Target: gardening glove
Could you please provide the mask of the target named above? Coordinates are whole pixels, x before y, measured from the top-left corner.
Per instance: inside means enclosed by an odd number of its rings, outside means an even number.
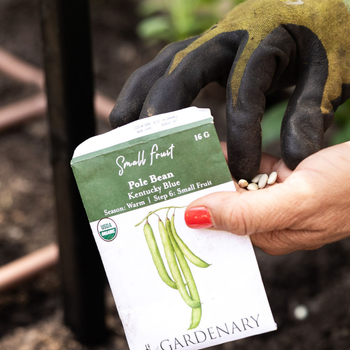
[[[132,74],[119,96],[110,116],[111,127],[117,127],[140,118],[171,111],[189,106],[203,87],[210,82],[217,81],[227,85],[227,125],[228,165],[233,176],[237,179],[244,178],[248,180],[257,174],[261,159],[261,122],[265,107],[266,95],[296,84],[283,119],[281,131],[281,149],[283,160],[292,170],[305,158],[321,149],[325,132],[332,123],[335,109],[350,97],[350,0],[249,0],[235,8],[217,24],[200,36],[169,45],[152,61]]]

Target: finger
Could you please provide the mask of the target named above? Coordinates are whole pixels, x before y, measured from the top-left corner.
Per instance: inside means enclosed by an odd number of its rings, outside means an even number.
[[[224,141],[220,142],[220,143],[226,162],[228,161],[227,151],[227,147],[226,142],[222,142]],[[233,179],[235,188],[237,189],[235,190],[239,192],[243,192],[246,190],[242,188],[237,184],[239,183],[235,182],[235,179]]]
[[[248,180],[252,179],[258,172],[261,158],[261,121],[265,107],[265,94],[275,86],[289,66],[293,65],[296,48],[294,39],[290,35],[283,27],[276,27],[260,44],[250,57],[246,66],[244,72],[239,88],[237,96],[234,95],[235,88],[232,84],[235,71],[236,63],[232,68],[231,75],[229,79],[227,91],[227,139],[228,145],[229,167],[231,172],[235,178],[245,178]],[[249,50],[244,50],[240,59],[245,59],[244,52]],[[250,41],[247,45],[253,45]]]
[[[228,161],[227,148],[227,143],[223,141],[220,142],[220,143],[222,150],[223,153],[225,158],[226,162]]]
[[[320,243],[316,244],[315,240],[317,239],[315,232],[307,231],[302,231],[282,230],[280,231],[274,231],[263,233],[257,233],[250,236],[253,245],[259,248],[268,254],[273,255],[281,255],[288,254],[295,251],[302,250],[314,250],[321,247],[326,243]]]
[[[202,224],[206,227],[213,227],[216,229],[231,232],[240,235],[249,235],[264,232],[283,230],[293,226],[305,209],[305,194],[298,190],[288,191],[282,183],[278,186],[272,186],[264,190],[240,193],[234,192],[220,192],[211,194],[198,199],[193,202],[186,208],[185,215],[186,222],[189,227],[198,228]]]
[[[281,159],[270,154],[264,153],[262,153],[261,156],[261,162],[260,167],[258,172],[261,174],[269,174],[274,171],[276,171],[279,167],[280,169]]]
[[[283,161],[282,159],[266,153],[262,153],[261,162],[259,170],[260,175],[261,174],[269,174],[273,172],[277,172],[277,182],[284,182],[286,178],[290,176],[292,172],[286,165]]]
[[[262,152],[262,154],[260,167],[258,172],[261,174],[271,174],[272,172],[276,172],[278,177],[277,178],[277,182],[284,182],[286,178],[290,176],[292,172],[286,165],[283,160],[270,154]],[[227,143],[222,141],[220,143],[226,162],[228,162],[227,147]],[[235,183],[236,189],[240,191],[244,190]]]
[[[300,52],[299,65],[299,75],[296,87],[289,102],[282,124],[281,137],[282,157],[289,168],[294,169],[304,159],[310,155],[318,151],[323,147],[324,133],[331,124],[333,119],[334,111],[327,113],[323,113],[321,109],[324,88],[328,77],[328,62],[326,52],[322,44],[316,35],[306,28],[301,28],[300,31],[298,46]],[[308,48],[312,46],[312,51]]]
[[[316,249],[329,242],[325,240],[323,232],[300,230],[294,230],[289,227],[293,227],[300,216],[301,212],[298,206],[302,206],[302,200],[297,206],[291,200],[275,191],[264,190],[261,192],[244,192],[246,194],[225,192],[215,193],[199,199],[193,202],[186,208],[185,215],[185,220],[187,225],[192,228],[212,228],[226,231],[241,235],[249,235],[253,245],[272,255],[280,255],[299,250],[311,250]],[[302,210],[306,210],[305,206]]]
[[[124,86],[118,97],[115,105],[110,114],[109,119],[111,126],[114,128],[121,126],[137,119],[138,119],[145,99],[149,91],[154,84],[165,72],[176,53],[182,50],[195,40],[197,38],[193,38],[171,44],[164,48],[152,61],[138,69],[132,74]]]
[[[210,32],[210,39],[207,40],[209,34],[204,35],[183,51],[179,52],[170,66],[166,74],[156,82],[147,96],[141,115],[143,117],[172,111],[190,106],[202,88],[210,82],[221,80],[228,76],[233,61],[235,57],[241,36],[241,32],[228,32],[215,35],[216,28]]]
[[[281,158],[279,158],[270,154],[262,152],[261,161],[260,167],[258,172],[261,174],[270,174],[273,172],[277,172],[278,175],[277,182],[283,182],[286,178],[292,174],[292,172],[286,165]],[[226,162],[228,162],[227,146],[227,142],[220,142],[222,150],[223,151]]]

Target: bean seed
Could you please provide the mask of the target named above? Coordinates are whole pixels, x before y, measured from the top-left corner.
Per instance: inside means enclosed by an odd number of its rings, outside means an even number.
[[[250,191],[254,191],[259,189],[257,184],[255,183],[250,183],[247,187],[248,190]]]
[[[260,178],[263,174],[259,174],[255,176],[251,181],[251,183],[258,183]]]
[[[277,172],[272,172],[270,175],[266,174],[260,174],[256,175],[248,185],[244,186],[247,181],[243,179],[239,180],[238,184],[239,184],[240,187],[245,188],[248,190],[252,191],[265,188],[267,184],[271,185],[275,183],[277,179]]]
[[[242,188],[244,188],[248,186],[248,184],[247,180],[243,179],[241,179],[240,181],[239,179],[238,185]]]
[[[271,185],[275,183],[277,179],[277,172],[272,172],[269,176],[267,182],[267,184]]]
[[[267,174],[263,174],[260,178],[258,184],[259,189],[261,189],[265,187],[267,183],[268,179],[268,175]]]

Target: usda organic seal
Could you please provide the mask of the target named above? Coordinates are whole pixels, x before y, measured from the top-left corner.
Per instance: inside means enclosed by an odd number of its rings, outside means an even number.
[[[105,241],[111,241],[115,239],[117,235],[118,231],[117,225],[116,224],[112,219],[108,218],[103,218],[98,222],[97,226],[97,230],[99,234],[100,237]]]

